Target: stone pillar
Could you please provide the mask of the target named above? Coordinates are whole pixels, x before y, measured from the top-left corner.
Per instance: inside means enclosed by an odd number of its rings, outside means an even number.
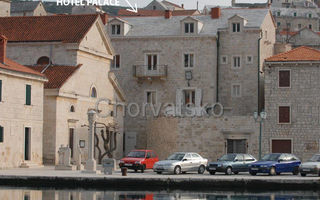
[[[86,161],[85,170],[84,172],[87,173],[97,173],[96,168],[96,162],[94,158],[94,124],[96,116],[96,112],[94,110],[90,110],[88,113],[89,130],[88,133],[88,160]]]

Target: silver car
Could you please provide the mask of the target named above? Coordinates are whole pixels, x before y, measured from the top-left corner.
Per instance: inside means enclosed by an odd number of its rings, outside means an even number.
[[[208,161],[207,159],[203,158],[198,154],[193,152],[176,152],[168,157],[167,160],[160,161],[155,163],[153,167],[154,172],[158,172],[156,173],[160,174],[163,172],[167,172],[177,174],[189,172],[197,172],[202,175],[205,171],[205,166],[207,165]]]
[[[306,176],[308,174],[315,174],[319,176],[320,176],[320,154],[314,154],[311,159],[307,162],[302,163],[299,168],[299,169],[301,176]]]

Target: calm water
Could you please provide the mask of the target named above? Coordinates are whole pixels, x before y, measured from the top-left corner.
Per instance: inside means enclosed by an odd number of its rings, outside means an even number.
[[[204,192],[172,191],[168,192],[166,191],[152,191],[148,192],[138,191],[101,191],[79,190],[42,190],[14,188],[0,188],[0,200],[181,200],[245,200],[293,200],[308,199],[312,200],[316,199],[320,199],[320,192],[304,191],[297,191],[265,192],[254,193],[244,192],[232,192],[220,191]]]

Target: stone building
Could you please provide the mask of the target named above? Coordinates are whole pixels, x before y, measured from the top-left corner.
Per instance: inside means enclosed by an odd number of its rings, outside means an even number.
[[[53,164],[58,162],[58,150],[61,145],[68,146],[74,151],[80,146],[83,152],[83,160],[85,160],[87,155],[88,133],[88,121],[87,112],[91,109],[95,109],[104,113],[113,108],[108,104],[101,104],[97,109],[96,105],[98,99],[105,98],[113,102],[122,102],[124,99],[120,88],[117,87],[117,81],[110,72],[110,64],[113,57],[113,50],[108,36],[105,32],[103,22],[98,15],[59,15],[55,16],[29,17],[8,17],[0,18],[0,33],[6,34],[9,40],[8,47],[8,57],[16,61],[27,65],[43,74],[47,75],[49,82],[45,84],[44,97],[43,159],[45,163]],[[123,121],[121,115],[114,117],[111,115],[106,118],[97,116],[97,121],[108,125],[116,123],[118,127],[117,140],[116,144],[117,148],[113,155],[116,159],[122,157],[122,145]]]
[[[173,11],[180,10],[184,10],[184,8],[183,3],[181,6],[165,0],[161,1],[157,0],[154,0],[145,7],[142,9],[149,10],[169,10]]]
[[[265,153],[270,152],[274,152],[293,153],[305,161],[311,157],[315,153],[319,153],[320,143],[320,137],[319,132],[320,128],[319,119],[319,74],[320,51],[307,47],[302,46],[287,52],[266,59],[264,68],[265,74],[265,107],[268,117],[264,123],[263,142],[263,149]]]
[[[116,54],[114,59],[113,70],[126,94],[128,104],[137,103],[140,107],[141,111],[138,116],[126,115],[125,120],[125,152],[135,148],[150,148],[156,150],[160,158],[164,158],[174,151],[195,151],[210,159],[215,159],[227,152],[247,152],[257,155],[257,143],[258,127],[253,118],[253,112],[262,108],[263,86],[259,81],[263,80],[263,74],[259,73],[264,59],[273,55],[273,46],[275,42],[275,25],[268,9],[227,9],[213,8],[210,15],[188,16],[172,16],[169,10],[163,17],[123,17],[110,19],[107,28]],[[208,116],[198,108],[204,107],[207,113],[218,112],[220,107],[205,106],[207,104],[221,103],[224,108],[223,117]],[[160,115],[153,116],[151,104],[161,110]],[[146,114],[143,114],[143,105],[147,105]],[[186,115],[191,112],[196,115]]]
[[[317,2],[314,0],[269,0],[272,2],[270,2],[272,7],[276,7],[291,8],[304,8],[308,7],[313,8],[317,7]]]
[[[279,34],[277,36],[277,41],[284,43],[288,43],[289,44],[294,48],[302,46],[306,46],[318,49],[320,49],[320,36],[319,32],[317,32],[313,31],[306,27],[296,32],[291,32],[283,31]]]
[[[3,17],[10,16],[10,1],[8,0],[1,0],[0,3],[0,17]]]
[[[0,34],[0,117],[0,169],[17,167],[22,166],[20,167],[42,166],[42,149],[43,127],[43,92],[44,82],[47,80],[44,75],[25,66],[19,64],[6,57],[7,42],[7,38]]]
[[[43,16],[47,15],[47,13],[42,2],[40,1],[12,1],[11,4],[11,16]]]

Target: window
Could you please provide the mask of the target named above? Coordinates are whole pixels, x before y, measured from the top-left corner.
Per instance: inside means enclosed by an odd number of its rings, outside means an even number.
[[[245,161],[254,161],[255,159],[251,156],[247,154],[245,154],[244,157]]]
[[[307,15],[309,16],[307,17],[312,18],[312,14],[311,13]]]
[[[227,56],[222,56],[221,60],[221,64],[227,64]]]
[[[240,66],[241,62],[241,60],[240,56],[234,56],[233,59],[233,65],[231,65],[235,68],[240,68],[241,64]]]
[[[313,30],[312,29],[312,24],[309,24],[308,28],[309,26],[309,29]]]
[[[290,106],[279,106],[279,123],[290,123]]]
[[[0,80],[0,103],[2,100],[2,80]]]
[[[280,71],[279,72],[279,87],[290,87],[290,70],[282,70]]]
[[[232,97],[240,97],[241,95],[241,86],[239,84],[235,84],[233,85],[232,86]]]
[[[26,105],[31,105],[31,85],[26,85]]]
[[[233,29],[233,32],[240,32],[240,23],[233,23],[232,25]]]
[[[192,54],[184,54],[184,67],[187,68],[193,68],[194,64],[194,55]]]
[[[112,26],[111,24],[112,30],[112,35],[120,35],[121,31],[121,27],[120,24],[113,24]]]
[[[0,127],[0,143],[3,143],[4,141],[4,129],[1,125]]]
[[[297,15],[296,11],[295,13],[294,11],[293,16],[296,17]]]
[[[252,64],[253,60],[252,56],[247,56],[247,64]]]
[[[146,54],[147,60],[147,64],[148,70],[157,70],[157,68],[158,56],[155,54],[148,54],[147,56]]]
[[[111,67],[115,69],[119,69],[120,67],[120,55],[116,55],[113,57],[112,66]]]
[[[94,86],[91,90],[91,97],[93,98],[97,98],[97,92],[95,87]]]
[[[301,29],[302,25],[300,24],[298,24],[298,29]]]
[[[277,22],[277,27],[280,27],[281,26],[281,22]]]
[[[146,94],[146,102],[149,104],[155,105],[156,103],[156,91],[147,91]]]
[[[194,23],[185,23],[185,33],[194,33]]]
[[[75,112],[75,107],[72,105],[71,104],[70,111],[71,112]]]
[[[184,99],[184,105],[191,104],[195,105],[195,90],[185,90],[183,91]]]
[[[152,153],[152,158],[156,158],[157,157],[155,153],[153,151]]]
[[[236,159],[238,160],[236,161],[244,161],[244,156],[242,155],[237,155]]]
[[[281,12],[279,10],[277,13],[278,18],[280,16]]]
[[[288,23],[286,24],[288,29],[289,28],[291,27],[291,23]]]
[[[37,65],[46,65],[50,63],[50,61],[49,57],[45,56],[40,57],[37,61]]]
[[[156,10],[156,6],[153,6],[153,10]]]

